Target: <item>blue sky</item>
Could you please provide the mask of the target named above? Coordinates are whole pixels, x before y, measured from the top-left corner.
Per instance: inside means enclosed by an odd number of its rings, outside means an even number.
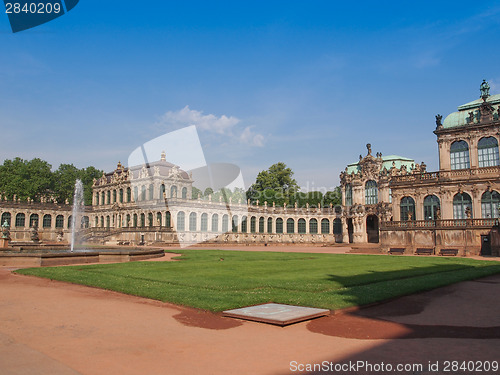
[[[53,21],[30,30],[12,34],[6,14],[0,16],[0,98],[1,160],[18,156],[28,159],[39,157],[48,161],[56,168],[64,162],[83,167],[92,165],[110,172],[120,159],[123,163],[136,147],[167,132],[193,124],[197,125],[208,162],[231,162],[242,167],[246,185],[253,183],[258,172],[281,160],[294,170],[296,179],[306,189],[338,186],[340,171],[366,153],[365,143],[371,143],[374,153],[395,154],[426,162],[430,170],[438,169],[434,116],[440,112],[444,117],[462,104],[478,98],[481,79],[489,80],[492,94],[500,93],[500,2],[422,1],[337,2],[333,1],[150,1],[146,2],[82,0],[71,12]]]

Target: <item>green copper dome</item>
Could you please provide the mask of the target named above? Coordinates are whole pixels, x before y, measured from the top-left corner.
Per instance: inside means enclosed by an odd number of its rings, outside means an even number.
[[[464,126],[469,124],[469,112],[473,112],[476,119],[477,119],[479,108],[483,102],[483,99],[480,98],[475,100],[468,103],[462,105],[458,107],[458,111],[450,114],[446,117],[442,124],[444,128],[452,128],[457,127]],[[493,105],[500,105],[500,94],[496,94],[488,97],[486,101]]]

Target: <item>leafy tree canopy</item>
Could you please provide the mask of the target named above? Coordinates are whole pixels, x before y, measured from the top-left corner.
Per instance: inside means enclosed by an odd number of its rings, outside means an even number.
[[[12,160],[6,159],[0,167],[0,191],[10,199],[14,199],[14,195],[22,200],[32,199],[39,202],[43,198],[48,199],[55,198],[59,203],[63,203],[67,200],[72,203],[75,182],[77,178],[81,180],[84,186],[84,192],[85,204],[92,204],[92,189],[93,179],[101,176],[103,172],[93,167],[88,167],[80,170],[71,164],[61,164],[57,170],[53,172],[51,170],[52,166],[48,163],[38,158],[35,158],[29,161],[18,157]]]
[[[290,196],[299,190],[297,182],[293,177],[294,172],[282,162],[278,163],[274,164],[267,170],[262,171],[257,175],[256,182],[247,190],[247,196],[253,203],[257,200],[263,203],[265,199],[261,199],[264,192],[271,190],[277,193],[282,193],[284,202],[290,203]]]
[[[320,191],[300,192],[299,187],[295,179],[293,179],[293,171],[281,162],[271,166],[268,170],[263,171],[259,173],[254,184],[247,190],[247,196],[253,204],[263,205],[266,201],[268,205],[284,206],[284,204],[291,205],[297,204],[298,207],[304,207],[308,205],[311,207],[324,207],[332,205],[336,206],[341,204],[341,192],[340,187],[336,187],[333,191],[328,191],[324,193]]]

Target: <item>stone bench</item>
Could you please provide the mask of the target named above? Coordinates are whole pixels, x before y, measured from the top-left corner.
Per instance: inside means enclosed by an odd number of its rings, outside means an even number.
[[[442,256],[457,256],[458,252],[458,249],[441,249],[439,255]]]
[[[389,254],[392,255],[400,255],[404,254],[405,250],[405,248],[390,248],[389,250]]]
[[[415,255],[432,255],[434,250],[432,249],[434,248],[417,248],[415,252]]]

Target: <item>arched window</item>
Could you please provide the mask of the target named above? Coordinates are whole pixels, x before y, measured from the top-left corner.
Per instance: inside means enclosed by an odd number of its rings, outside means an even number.
[[[96,193],[95,198],[95,205],[99,205],[99,193]]]
[[[286,223],[287,225],[287,233],[294,233],[294,226],[295,224],[294,219],[290,218],[288,218]]]
[[[218,232],[218,223],[219,219],[218,214],[213,214],[212,217],[212,228],[211,226],[212,232]]]
[[[113,203],[116,203],[117,201],[117,191],[115,190],[113,190]]]
[[[365,187],[365,204],[369,205],[370,204],[377,204],[378,202],[378,191],[377,184],[374,180],[370,180],[366,182]]]
[[[159,227],[162,227],[162,214],[163,213],[159,212],[157,214],[157,222]]]
[[[318,232],[318,223],[317,219],[313,218],[309,220],[309,232],[312,234],[317,234]]]
[[[469,148],[467,142],[461,140],[453,142],[450,148],[450,155],[451,169],[454,170],[462,169],[466,169],[470,168],[469,153]]]
[[[330,232],[330,223],[329,219],[325,219],[327,218],[321,220],[321,233],[324,234],[329,234]]]
[[[482,194],[481,202],[482,218],[498,218],[500,199],[500,194],[494,190],[490,192],[488,191]]]
[[[39,225],[39,215],[37,214],[31,214],[30,217],[29,226],[32,227],[38,227]]]
[[[177,186],[173,185],[172,187],[171,185],[170,193],[170,197],[172,198],[176,198],[177,196]]]
[[[146,214],[142,213],[140,215],[140,227],[145,227],[145,215]]]
[[[335,218],[333,222],[333,231],[335,235],[341,235],[342,233],[342,222],[340,218]]]
[[[101,221],[100,219],[101,225],[101,227],[104,228],[104,216],[101,216]],[[71,220],[70,222],[69,220],[69,226],[70,224]]]
[[[68,218],[67,224],[67,228],[70,229],[72,228],[72,216],[71,214]]]
[[[0,224],[3,225],[6,220],[10,228],[11,224],[11,216],[10,212],[3,212],[1,218],[1,222]]]
[[[106,216],[106,227],[109,228],[110,228],[110,216]]]
[[[161,184],[160,189],[159,199],[164,199],[165,195],[165,185],[163,184]]]
[[[401,221],[414,220],[415,220],[415,202],[413,198],[408,196],[401,198],[400,205],[400,215]]]
[[[241,227],[240,229],[242,233],[246,233],[247,231],[247,218],[248,217],[244,216],[243,215],[241,223]]]
[[[101,204],[104,205],[106,204],[105,197],[105,192],[102,192],[101,195]]]
[[[135,202],[139,201],[138,188],[136,185],[134,188],[134,194],[133,199]]]
[[[182,196],[182,199],[187,199],[187,188],[185,187],[183,187],[181,192]]]
[[[107,204],[111,204],[111,191],[108,190],[106,193],[106,200],[107,198],[106,202]]]
[[[260,217],[259,220],[259,233],[264,233],[265,227],[265,221],[264,217]]]
[[[147,200],[146,199],[146,187],[144,184],[141,188],[141,196],[140,200],[143,201]]]
[[[172,225],[171,214],[168,210],[166,213],[166,227],[170,228]]]
[[[306,232],[306,223],[305,219],[301,218],[298,221],[298,233],[301,234],[305,234]]]
[[[56,218],[55,227],[58,228],[63,228],[64,226],[64,219],[63,215],[57,215]]]
[[[177,215],[177,225],[176,230],[179,231],[184,231],[185,229],[185,214],[183,211],[179,211]]]
[[[232,232],[237,232],[238,230],[238,216],[236,215],[235,214],[232,218]]]
[[[250,226],[250,232],[252,233],[256,233],[257,229],[256,231],[257,220],[255,216],[253,216],[251,217]]]
[[[151,227],[153,226],[153,215],[152,213],[148,213],[148,226]]]
[[[99,221],[99,219],[96,215],[95,220],[95,227],[98,227]]]
[[[131,202],[131,189],[129,186],[127,189],[127,202]]]
[[[125,227],[130,227],[130,221],[131,219],[130,214],[127,214],[126,216],[126,220]]]
[[[191,212],[189,216],[189,230],[192,231],[196,231],[197,229],[197,222],[196,224],[197,219],[197,215],[195,212]]]
[[[123,189],[120,189],[119,192],[119,202],[122,203],[124,202],[124,193]]]
[[[480,139],[478,143],[478,163],[480,167],[499,166],[499,153],[498,142],[495,137],[486,137]]]
[[[467,217],[466,211],[470,212],[470,216],[472,219],[472,201],[470,196],[466,193],[457,193],[453,199],[453,215],[454,219],[466,219]]]
[[[267,220],[267,233],[273,233],[273,220],[270,216]]]
[[[423,206],[424,204],[424,219],[427,220],[435,220],[439,219],[440,201],[438,197],[434,195],[429,195],[424,198]]]
[[[205,213],[204,212],[201,216],[201,225],[200,230],[203,232],[207,232],[208,230],[208,215]]]
[[[224,233],[228,232],[228,224],[229,218],[227,214],[224,214],[222,218],[222,232]]]
[[[345,205],[347,206],[351,206],[352,204],[352,185],[350,184],[346,184],[345,187]]]
[[[43,228],[49,228],[51,227],[52,219],[51,215],[47,214],[43,216]]]
[[[281,218],[277,218],[276,221],[276,233],[283,233],[283,219]]]
[[[133,226],[135,229],[138,225],[138,218],[137,214],[133,214]]]
[[[149,200],[153,200],[154,198],[154,188],[153,184],[150,184],[149,187]]]

